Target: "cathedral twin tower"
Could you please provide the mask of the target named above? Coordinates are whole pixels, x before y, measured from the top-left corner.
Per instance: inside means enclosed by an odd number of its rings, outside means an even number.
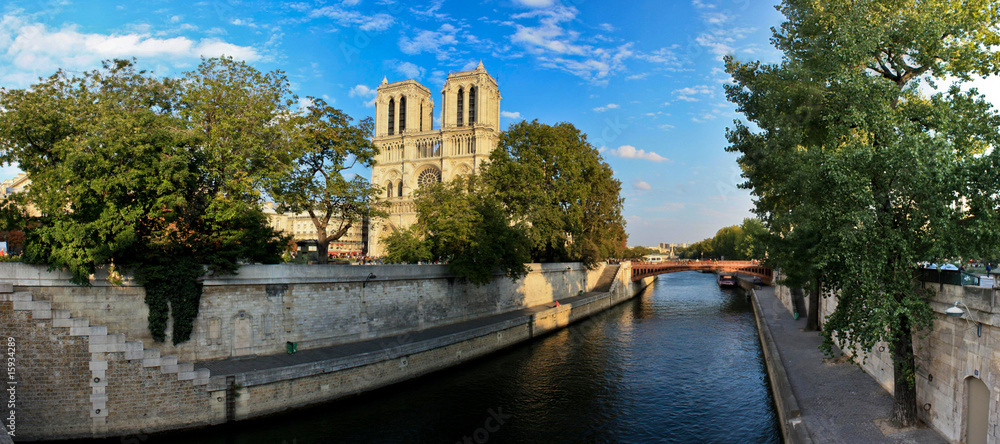
[[[475,70],[449,74],[442,90],[441,129],[434,130],[434,103],[429,89],[412,79],[389,84],[385,78],[377,89],[374,143],[380,150],[372,175],[372,183],[384,187],[382,198],[389,200],[389,217],[378,221],[371,228],[369,254],[381,256],[384,252],[381,237],[397,229],[407,228],[417,221],[412,196],[414,191],[424,184],[450,180],[455,177],[476,172],[496,146],[500,130],[500,96],[496,80],[488,74],[481,61]]]

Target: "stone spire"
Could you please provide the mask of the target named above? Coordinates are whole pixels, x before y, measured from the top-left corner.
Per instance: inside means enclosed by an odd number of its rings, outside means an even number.
[[[384,85],[388,84],[387,77],[388,76],[384,76],[383,80],[382,80],[381,84]]]
[[[483,60],[480,60],[478,65],[476,69],[477,70],[485,70],[484,65],[482,61]]]

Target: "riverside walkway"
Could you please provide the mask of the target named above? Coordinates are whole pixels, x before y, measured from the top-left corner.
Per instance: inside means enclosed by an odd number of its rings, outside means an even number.
[[[801,415],[800,419],[805,431],[798,436],[801,441],[819,443],[948,443],[945,439],[934,430],[924,426],[894,433],[890,431],[883,433],[875,421],[891,416],[893,397],[871,377],[857,366],[848,362],[832,363],[827,360],[819,348],[823,338],[816,332],[805,332],[806,317],[795,320],[774,294],[774,287],[766,286],[756,291],[761,319],[768,329],[777,350],[793,396]],[[776,390],[774,396],[782,396]]]
[[[553,308],[555,304],[549,303],[523,309],[461,322],[393,336],[319,348],[299,351],[293,354],[282,354],[199,362],[195,364],[196,368],[204,367],[211,370],[213,377],[221,375],[226,376],[285,367],[298,366],[333,360],[337,361],[336,367],[343,368],[350,367],[366,361],[365,357],[388,355],[405,346],[422,344],[429,348],[450,344],[450,336],[475,333],[479,330],[510,322],[521,322],[537,313]],[[561,305],[570,305],[599,296],[603,292],[587,292],[577,296],[558,299]]]

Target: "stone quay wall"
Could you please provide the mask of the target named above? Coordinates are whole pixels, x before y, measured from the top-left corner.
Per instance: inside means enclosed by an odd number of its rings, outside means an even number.
[[[603,269],[588,270],[579,263],[529,264],[531,272],[517,282],[499,275],[490,284],[479,286],[461,282],[450,276],[444,265],[324,266],[314,265],[244,265],[235,276],[205,277],[199,309],[190,340],[174,346],[170,340],[172,323],[168,323],[167,340],[162,343],[154,341],[148,330],[148,308],[144,302],[145,290],[128,278],[121,286],[112,286],[102,274],[95,276],[90,287],[82,287],[69,283],[69,274],[19,263],[0,263],[0,280],[32,293],[35,300],[48,301],[55,307],[69,310],[72,316],[90,319],[90,324],[106,326],[110,332],[123,333],[131,340],[141,340],[146,348],[157,348],[162,354],[176,356],[181,361],[200,361],[285,352],[286,342],[295,342],[300,350],[328,346],[393,335],[412,330],[429,328],[542,304],[588,291],[595,285]]]
[[[285,353],[285,341],[299,342],[299,350],[406,333],[543,304],[594,289],[605,268],[587,270],[579,264],[531,264],[532,273],[516,282],[501,276],[484,287],[463,284],[448,276],[443,266],[244,266],[238,276],[207,279],[193,339],[179,346],[153,342],[148,333],[142,288],[130,283],[115,287],[99,279],[89,288],[73,286],[66,275],[23,264],[2,263],[0,269],[0,336],[17,340],[17,440],[127,436],[163,430],[197,427],[258,416],[377,388],[463,362],[561,327],[633,297],[655,278],[631,283],[628,263],[619,267],[610,291],[500,323],[366,355],[234,375],[211,375],[208,369],[195,369],[191,361]]]
[[[921,287],[930,292],[929,303],[934,313],[932,329],[914,333],[918,414],[920,419],[940,433],[951,442],[964,442],[970,412],[969,403],[969,381],[976,379],[983,382],[989,390],[988,435],[989,442],[1000,442],[1000,295],[996,289],[985,287],[922,283]],[[881,343],[860,357],[864,361],[861,367],[891,394],[894,390],[893,360],[889,344]],[[820,299],[819,309],[822,323],[833,313],[837,305],[836,295],[829,295]],[[960,302],[969,308],[972,314],[965,317],[948,317],[944,311],[956,303]],[[777,288],[784,294],[791,294],[788,288]]]

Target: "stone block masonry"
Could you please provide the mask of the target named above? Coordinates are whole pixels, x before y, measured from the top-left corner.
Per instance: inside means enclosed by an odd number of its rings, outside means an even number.
[[[90,289],[68,285],[67,276],[27,265],[4,263],[0,267],[0,334],[17,339],[18,381],[17,440],[118,436],[208,425],[265,414],[376,388],[462,362],[564,326],[633,296],[653,279],[630,283],[627,266],[588,271],[578,264],[532,264],[532,273],[517,282],[501,277],[483,288],[462,284],[436,266],[380,267],[325,267],[247,266],[238,277],[206,279],[200,314],[192,341],[177,347],[152,342],[146,329],[146,313],[141,287],[128,284],[116,288],[98,279]],[[320,347],[351,347],[355,344],[432,331],[442,328],[456,331],[336,359],[251,371],[213,374],[207,367],[285,355],[285,341],[300,342],[299,350],[318,351]],[[608,292],[585,293],[599,282]],[[551,308],[551,302],[558,299],[570,303]],[[476,324],[476,328],[458,331],[456,326]]]
[[[919,418],[951,442],[966,442],[971,413],[979,407],[970,407],[969,400],[972,384],[980,382],[988,389],[987,435],[988,442],[1000,442],[1000,296],[994,288],[923,283],[920,288],[929,293],[928,302],[934,313],[932,328],[913,334],[916,368],[915,380]],[[865,371],[889,393],[894,392],[893,360],[889,344],[882,342],[857,359]],[[820,315],[823,321],[833,313],[837,305],[836,295],[829,295],[820,300]],[[969,308],[963,317],[949,317],[945,313],[957,300]],[[779,287],[775,293],[789,291]]]
[[[127,278],[122,286],[111,286],[104,275],[94,276],[92,288],[70,285],[68,274],[17,263],[0,263],[0,277],[20,289],[30,290],[36,300],[47,301],[77,317],[89,319],[92,324],[105,326],[112,332],[125,334],[130,340],[141,340],[146,348],[156,348],[183,361],[199,361],[282,353],[287,342],[296,342],[300,350],[348,343],[442,325],[542,304],[588,291],[595,285],[602,269],[588,270],[576,263],[530,264],[532,272],[516,282],[498,275],[491,284],[480,286],[459,282],[448,274],[445,266],[430,265],[412,266],[352,266],[244,265],[236,276],[207,277],[204,281],[204,290],[190,340],[175,347],[169,339],[172,332],[168,324],[167,341],[157,344],[148,331],[148,308],[144,302],[144,290]]]

